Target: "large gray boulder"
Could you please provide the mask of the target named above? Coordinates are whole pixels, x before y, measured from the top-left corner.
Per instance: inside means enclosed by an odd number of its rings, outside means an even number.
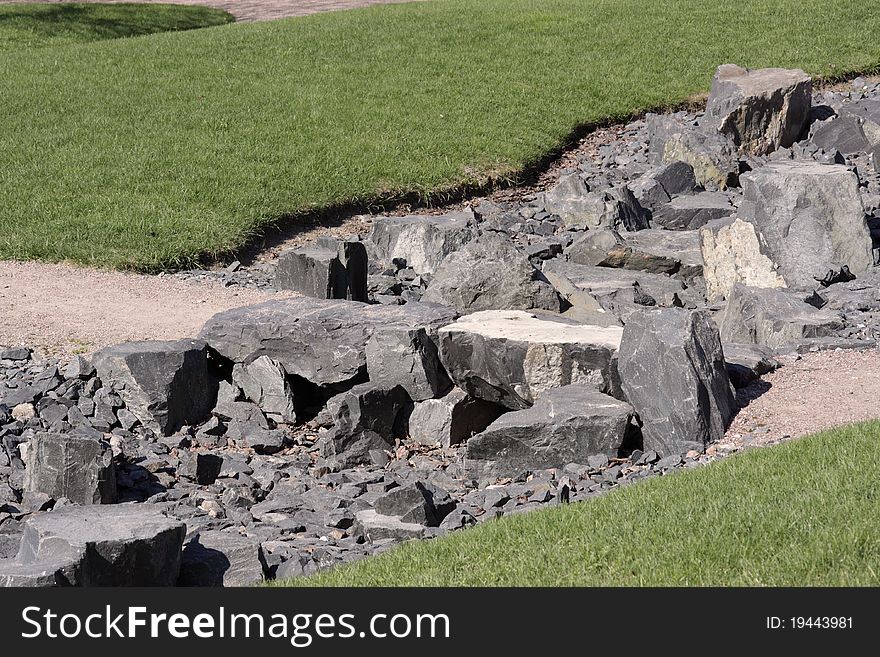
[[[721,439],[737,408],[725,363],[718,331],[708,312],[666,309],[638,313],[631,316],[624,330],[618,358],[618,368],[621,386],[626,398],[633,406],[641,424],[644,450],[653,450],[662,455],[680,454],[692,449],[702,450],[709,443]]]
[[[25,490],[34,493],[43,493],[56,500],[66,498],[75,503],[86,505],[115,503],[117,498],[116,476],[111,446],[105,440],[71,434],[38,433],[29,442],[25,475]]]
[[[739,169],[739,160],[736,147],[728,138],[718,132],[702,130],[668,115],[649,115],[646,120],[649,137],[649,158],[655,164],[669,163],[679,161],[685,162],[692,167],[697,184],[701,186],[716,186],[723,189],[737,184]]]
[[[544,309],[559,312],[564,302],[539,270],[534,267],[526,254],[518,249],[510,238],[501,233],[489,232],[471,241],[459,250],[447,257],[436,271],[433,279],[421,301],[449,306],[463,313],[492,309]]]
[[[295,423],[297,419],[293,387],[283,366],[267,356],[261,356],[248,363],[235,363],[232,372],[232,380],[243,392],[246,398],[258,405],[265,414],[277,422]]]
[[[825,165],[809,162],[773,162],[741,176],[744,197],[739,216],[755,225],[761,236],[760,242],[790,289],[810,290],[831,271],[846,265],[853,274],[863,273],[873,265],[872,243],[859,190],[859,181],[855,174],[843,165]]]
[[[545,207],[546,211],[559,216],[568,229],[592,230],[602,228],[636,231],[649,227],[650,215],[641,205],[628,187],[620,186],[603,191],[589,192],[586,184],[575,172],[561,177],[559,182],[545,193]]]
[[[517,476],[527,471],[551,468],[560,468],[569,463],[586,463],[589,457],[601,454],[615,456],[623,445],[632,412],[631,405],[601,393],[591,386],[571,385],[545,391],[532,407],[503,415],[482,432],[468,441],[465,462],[469,476],[479,479]]]
[[[345,299],[364,302],[368,301],[367,292],[367,253],[363,243],[352,241],[338,241],[330,239],[320,241],[315,244],[285,251],[278,257],[275,282],[277,288],[283,290],[293,290],[310,297],[325,299]]]
[[[167,518],[158,505],[148,504],[95,506],[68,506],[58,510],[33,516],[26,521],[19,551],[15,560],[0,562],[0,582],[9,585],[138,586],[173,586],[177,581],[180,566],[181,550],[186,530],[184,523]]]
[[[366,346],[367,369],[371,382],[382,387],[389,388],[400,385],[407,391],[412,400],[417,401],[435,398],[444,395],[451,387],[451,381],[440,361],[437,346],[424,329],[390,325],[376,328]]]
[[[397,258],[404,259],[409,267],[413,268],[418,274],[432,274],[448,255],[458,250],[478,234],[472,210],[467,210],[436,216],[379,217],[374,219],[369,239],[378,260],[387,264]]]
[[[320,300],[300,297],[276,300],[229,310],[216,315],[205,324],[200,335],[214,349],[227,359],[239,363],[249,363],[265,355],[280,365],[290,375],[299,376],[317,385],[343,383],[363,374],[366,368],[366,346],[376,327],[390,325],[423,328],[430,337],[434,337],[438,328],[451,322],[458,316],[451,308],[421,303],[408,303],[404,305],[371,305],[341,300]]]
[[[736,282],[749,286],[767,288],[787,287],[786,282],[778,271],[778,267],[766,253],[767,247],[761,243],[761,237],[754,224],[735,217],[710,222],[700,229],[700,249],[703,262],[703,274],[706,286],[708,300],[715,301],[727,298]]]
[[[778,289],[749,287],[738,283],[733,286],[725,309],[718,321],[724,342],[754,344],[777,348],[786,345],[795,345],[809,339],[836,335],[844,326],[839,313],[826,309],[818,309],[803,300],[804,295]]]
[[[527,408],[545,390],[573,384],[592,385],[603,392],[614,388],[613,360],[622,334],[621,327],[584,325],[560,318],[536,315],[520,311],[484,311],[466,316],[439,330],[441,359],[454,382],[471,396],[514,409]]]
[[[261,545],[258,539],[246,537],[227,531],[201,531],[185,544],[181,557],[180,574],[177,582],[177,586],[246,587],[259,585],[264,579],[264,569]]]
[[[371,463],[374,459],[372,452],[388,450],[393,445],[395,437],[402,436],[404,429],[400,424],[399,416],[412,403],[406,391],[401,385],[388,388],[365,382],[330,399],[319,417],[320,422],[329,425],[329,429],[322,435],[320,442],[321,455],[340,468]]]
[[[118,392],[129,411],[133,413],[144,426],[164,435],[170,435],[185,425],[195,425],[208,418],[216,402],[218,380],[210,370],[207,344],[199,340],[181,340],[177,341],[149,341],[124,343],[106,348],[98,352],[94,359],[94,365],[104,385]]]
[[[798,140],[809,123],[812,92],[811,77],[801,70],[792,70],[773,68],[750,70],[731,64],[725,64],[718,67],[713,79],[703,124],[717,130],[731,139],[742,151],[757,155],[765,155],[781,147],[788,147]]]
[[[463,442],[475,434],[481,432],[508,409],[490,402],[472,397],[457,387],[441,399],[429,399],[415,404],[412,412],[409,417],[409,439],[414,442],[425,445],[439,444],[443,447],[449,447]]]

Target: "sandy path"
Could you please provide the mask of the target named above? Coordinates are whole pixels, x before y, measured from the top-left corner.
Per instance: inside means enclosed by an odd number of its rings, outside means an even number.
[[[759,445],[775,442],[789,437],[794,438],[845,424],[880,418],[880,351],[872,349],[864,351],[831,351],[806,354],[798,360],[785,359],[783,368],[762,377],[762,382],[750,386],[751,393],[764,391],[739,412],[724,440],[738,444]]]
[[[268,293],[237,288],[223,288],[220,284],[184,281],[168,278],[40,263],[0,262],[0,345],[26,345],[46,354],[88,353],[103,346],[129,340],[185,338],[195,335],[208,318],[222,310],[290,295]]]
[[[233,15],[240,22],[262,21],[297,16],[303,16],[321,12],[345,10],[374,5],[418,1],[416,0],[75,0],[79,2],[90,2],[115,3],[122,2],[161,3],[208,6],[222,9]],[[52,4],[50,3],[69,2],[73,0],[0,0],[0,4],[7,4],[25,1]]]

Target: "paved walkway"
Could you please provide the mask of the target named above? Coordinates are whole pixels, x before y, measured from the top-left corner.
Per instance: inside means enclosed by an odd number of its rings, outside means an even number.
[[[230,13],[240,22],[263,21],[295,16],[302,16],[320,12],[335,11],[382,4],[409,2],[414,0],[75,0],[79,2],[131,2],[185,4],[209,6],[222,9]],[[30,2],[51,3],[64,2],[69,0],[25,0]],[[9,4],[23,0],[0,0],[0,4]]]

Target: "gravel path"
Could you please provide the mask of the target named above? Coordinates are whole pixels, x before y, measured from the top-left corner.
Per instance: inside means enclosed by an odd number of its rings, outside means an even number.
[[[831,351],[806,354],[796,360],[785,358],[783,367],[762,377],[761,381],[740,392],[741,403],[750,397],[754,397],[737,415],[725,438],[725,442],[741,445],[765,445],[850,423],[880,418],[880,406],[876,403],[880,395],[880,350],[861,351]]]
[[[52,264],[0,262],[0,345],[28,345],[45,354],[58,355],[90,352],[98,348],[123,341],[143,339],[175,339],[194,336],[208,318],[222,310],[289,295],[237,288],[224,288],[220,284],[183,281],[168,277],[157,277]]]
[[[302,16],[321,12],[345,10],[374,5],[419,1],[417,0],[75,0],[79,2],[97,2],[108,3],[129,2],[198,5],[214,7],[224,10],[231,14],[240,22],[249,22],[271,20],[289,17]],[[28,0],[28,2],[49,3],[68,2],[72,0]],[[23,0],[0,0],[0,4],[20,3]]]

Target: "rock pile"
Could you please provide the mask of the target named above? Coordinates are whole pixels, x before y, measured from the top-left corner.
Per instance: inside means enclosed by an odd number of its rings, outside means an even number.
[[[708,461],[736,410],[734,391],[776,366],[780,353],[874,345],[880,300],[876,239],[880,212],[880,88],[861,81],[851,92],[814,92],[802,71],[752,71],[724,65],[716,74],[706,113],[653,116],[625,127],[542,192],[515,200],[483,200],[462,211],[441,215],[374,218],[369,233],[342,241],[327,239],[282,254],[273,271],[238,268],[222,273],[225,281],[296,290],[304,296],[230,310],[214,316],[191,341],[126,343],[65,363],[32,360],[27,348],[0,349],[0,583],[12,585],[248,585],[266,578],[299,576],[380,551],[404,539],[433,537],[496,517],[545,505],[576,501],[647,476]]]

